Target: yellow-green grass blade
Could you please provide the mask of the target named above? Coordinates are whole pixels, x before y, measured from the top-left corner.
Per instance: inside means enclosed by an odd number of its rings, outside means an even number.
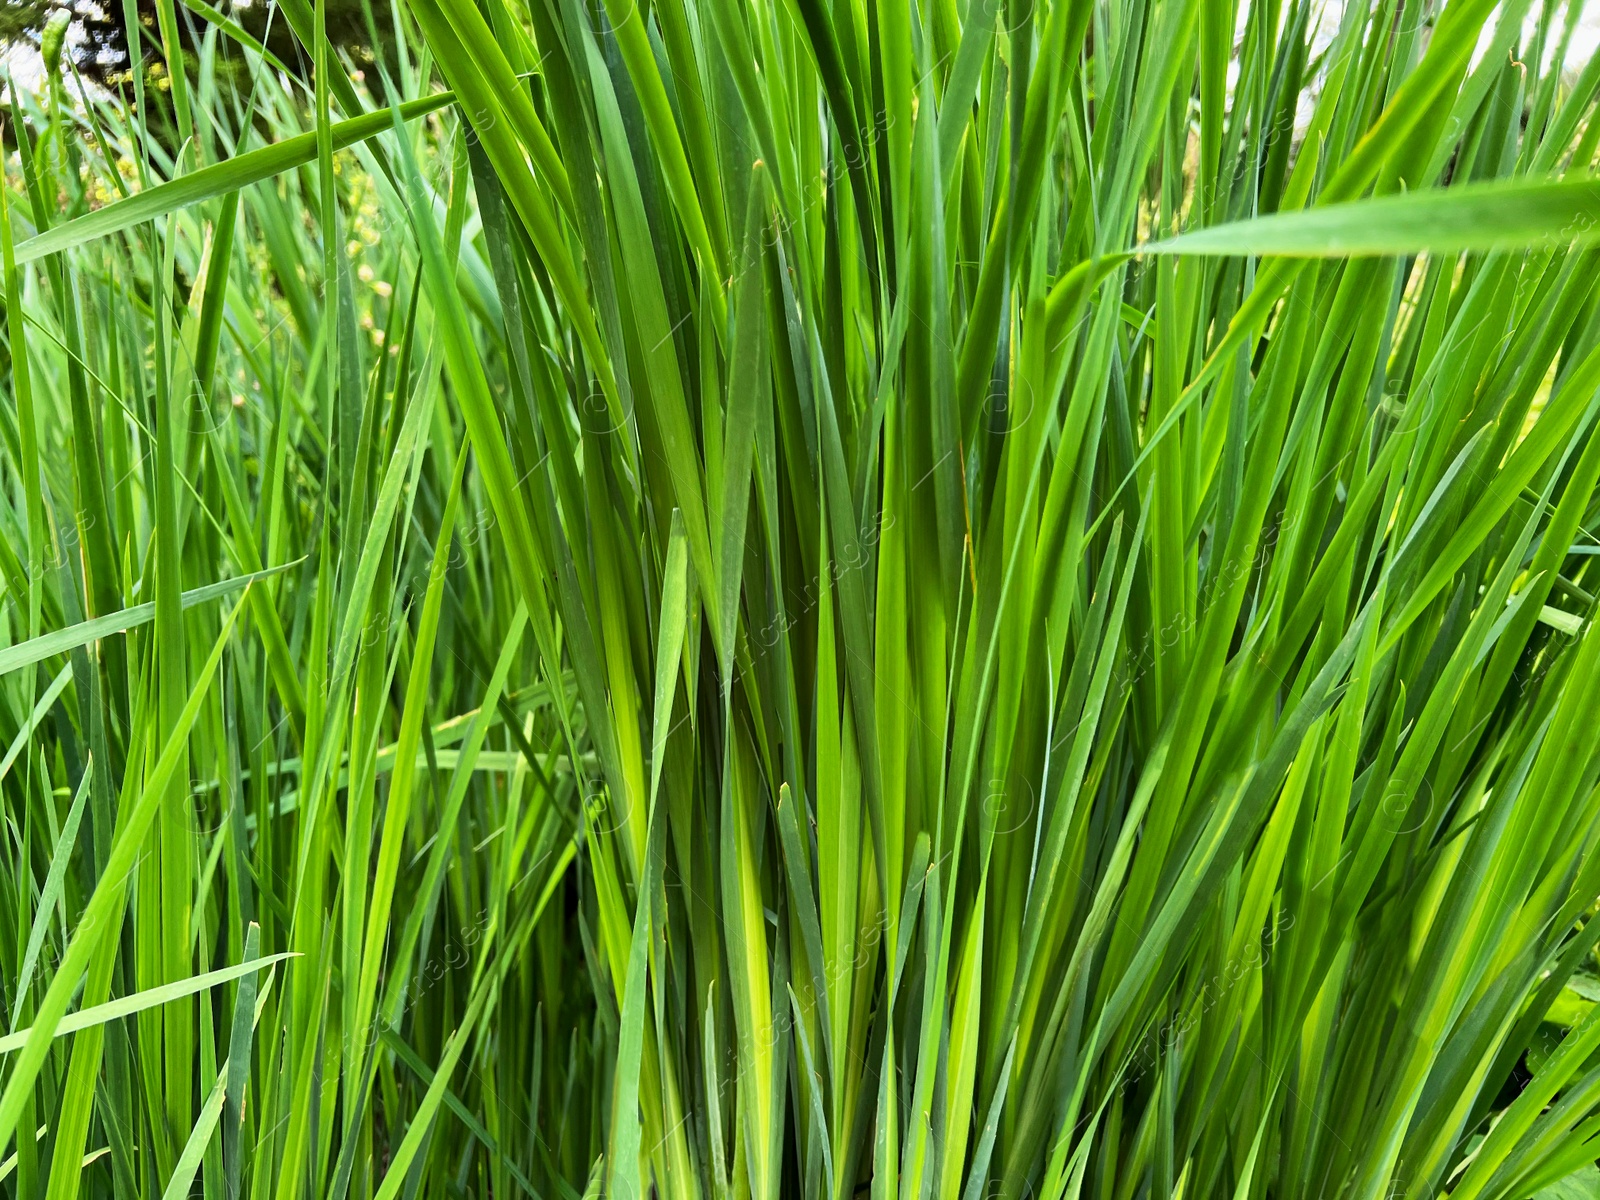
[[[292,137],[168,181],[38,234],[14,247],[18,265],[82,246],[110,235],[243,188],[313,161],[317,154],[317,134],[313,132]],[[390,129],[393,120],[388,113],[370,113],[333,124],[329,130],[330,146],[340,150]],[[455,101],[449,92],[407,102],[401,106],[402,120],[414,120]]]
[[[88,644],[150,623],[155,617],[155,602],[148,602],[95,618],[0,649],[0,675],[37,663]],[[273,577],[298,565],[298,560],[250,574],[205,585],[183,592],[179,601],[185,610],[250,586],[253,582]]]
[[[1199,230],[1141,246],[1142,253],[1208,255],[1250,254],[1301,257],[1346,257],[1475,251],[1565,248],[1584,245],[1600,237],[1600,185],[1581,179],[1523,179],[1431,189],[1276,214]]]

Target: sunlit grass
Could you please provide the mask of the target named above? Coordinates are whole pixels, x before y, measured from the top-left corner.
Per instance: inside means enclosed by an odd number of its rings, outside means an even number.
[[[0,508],[0,1188],[17,1197],[510,1197],[1153,1200],[1600,1195],[1600,663],[1593,614],[1600,514],[1597,63],[1573,60],[1579,10],[1471,0],[1342,7],[1214,0],[411,0],[363,9],[371,55],[330,45],[327,0],[238,7],[156,0],[140,69],[116,92],[85,91],[63,60],[6,112]]]

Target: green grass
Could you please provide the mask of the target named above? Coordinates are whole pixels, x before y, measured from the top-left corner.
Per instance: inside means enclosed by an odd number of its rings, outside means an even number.
[[[1381,0],[1338,9],[1292,0],[397,0],[365,10],[377,55],[351,59],[329,45],[324,0],[279,0],[301,53],[285,63],[210,2],[158,0],[150,24],[127,2],[145,62],[119,93],[82,92],[66,62],[5,112],[0,452],[0,1190],[11,1197],[504,1198],[660,1200],[1116,1200],[1600,1197],[1600,639],[1593,610],[1600,528],[1600,60],[1568,62],[1582,6]]]

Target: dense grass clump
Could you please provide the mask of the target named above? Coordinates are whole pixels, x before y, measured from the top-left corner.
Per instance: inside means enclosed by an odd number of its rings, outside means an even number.
[[[1582,5],[1506,0],[405,0],[360,6],[367,52],[336,50],[325,1],[127,3],[118,12],[141,61],[114,93],[81,84],[54,24],[42,89],[9,88],[0,210],[4,313],[0,389],[0,1189],[15,1197],[510,1197],[702,1200],[1169,1200],[1600,1196],[1600,639],[1593,609],[1600,527],[1600,60],[1577,55]]]

